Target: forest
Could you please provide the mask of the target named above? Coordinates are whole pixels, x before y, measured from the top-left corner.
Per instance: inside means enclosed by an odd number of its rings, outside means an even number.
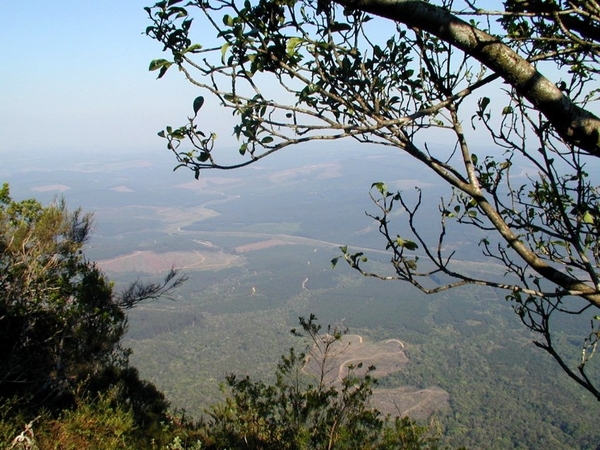
[[[374,395],[403,391],[396,404],[405,410],[417,405],[409,416],[435,437],[440,448],[481,448],[481,442],[494,442],[494,448],[538,448],[540,442],[553,448],[590,448],[599,439],[591,412],[598,404],[570,382],[544,353],[532,347],[532,335],[523,330],[506,300],[491,288],[467,288],[429,297],[406,285],[360,277],[341,264],[332,269],[330,260],[340,254],[339,245],[356,244],[384,269],[387,263],[376,229],[369,229],[370,219],[356,207],[362,197],[365,212],[370,208],[366,193],[376,173],[400,186],[408,182],[395,178],[394,167],[385,168],[387,153],[358,152],[354,161],[338,150],[331,149],[330,159],[317,168],[298,167],[298,160],[267,164],[259,171],[206,178],[191,190],[185,178],[162,175],[169,156],[141,154],[131,161],[149,161],[152,167],[111,169],[122,157],[98,157],[93,175],[65,156],[62,171],[55,175],[71,188],[63,194],[69,204],[78,204],[95,213],[93,231],[84,247],[87,259],[96,261],[114,283],[116,295],[133,281],[158,282],[174,264],[189,279],[165,298],[143,303],[127,311],[127,330],[121,345],[134,351],[127,358],[143,382],[153,385],[169,404],[166,427],[144,432],[155,439],[156,448],[171,446],[176,436],[189,446],[203,438],[196,421],[210,420],[209,408],[226,400],[229,390],[222,391],[228,375],[248,376],[263,383],[276,383],[279,358],[291,349],[305,350],[305,342],[289,333],[298,326],[298,317],[318,316],[319,324],[348,327],[348,335],[361,335],[369,346],[395,338],[403,342],[408,363],[382,377],[375,369]],[[42,191],[49,177],[42,160],[39,171],[31,171],[29,162],[13,163],[8,177],[13,195],[34,192],[41,202],[52,204],[56,191]],[[85,406],[88,415],[62,415],[60,421],[73,428],[63,433],[90,433],[81,428],[91,416],[105,420],[106,409],[115,405],[106,401]],[[21,410],[16,418],[5,422],[4,443],[17,436],[32,417]],[[578,347],[579,322],[562,323],[564,345]],[[413,172],[432,199],[438,197],[435,181],[415,168]],[[464,267],[492,273],[498,268],[465,255]],[[101,196],[86,188],[90,175],[99,180]],[[140,443],[131,427],[130,448],[151,448],[150,443]],[[39,419],[32,428],[39,438],[49,431]],[[244,211],[235,192],[253,200]],[[466,239],[457,226],[453,238],[458,242]],[[309,196],[319,196],[320,202],[303,202]],[[349,178],[356,180],[351,188],[344,181]],[[275,221],[285,211],[285,222]],[[279,245],[257,245],[275,240]],[[131,192],[117,188],[124,184]],[[428,390],[437,394],[426,398]],[[99,441],[89,445],[101,448]],[[123,442],[115,448],[128,448]]]
[[[594,420],[600,394],[596,349],[600,333],[598,170],[600,120],[596,115],[600,9],[596,2],[500,2],[491,10],[460,1],[342,0],[327,2],[261,0],[256,2],[167,0],[144,8],[149,22],[145,32],[165,53],[148,66],[160,79],[174,72],[198,88],[183,126],[167,126],[157,134],[168,150],[160,155],[101,155],[84,167],[69,155],[42,155],[33,163],[27,158],[6,162],[0,194],[0,281],[1,293],[0,440],[6,448],[292,449],[599,448],[600,436]],[[231,131],[238,144],[223,144],[203,118],[216,107],[231,111]]]

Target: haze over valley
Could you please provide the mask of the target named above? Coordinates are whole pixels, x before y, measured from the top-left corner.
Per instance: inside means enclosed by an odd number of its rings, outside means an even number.
[[[374,221],[364,213],[378,213],[368,195],[372,182],[384,181],[392,191],[400,190],[412,196],[416,185],[422,190],[424,203],[418,215],[418,227],[432,244],[438,242],[440,198],[451,196],[428,173],[408,159],[378,148],[338,146],[297,150],[288,155],[238,171],[202,173],[198,182],[188,170],[171,171],[174,163],[167,153],[147,152],[129,155],[99,153],[85,161],[72,154],[42,155],[36,161],[14,156],[0,170],[15,199],[35,197],[46,203],[62,195],[72,209],[79,206],[95,215],[95,227],[85,255],[98,263],[119,286],[136,279],[153,280],[174,266],[188,275],[189,281],[169,298],[145,304],[131,311],[126,345],[133,347],[132,364],[168,396],[173,405],[198,418],[208,406],[223,397],[219,386],[229,372],[271,380],[280,356],[292,346],[303,350],[305,343],[289,334],[300,316],[316,315],[323,326],[330,324],[348,327],[347,349],[335,363],[334,377],[348,370],[349,361],[375,365],[379,383],[373,403],[387,413],[438,420],[449,444],[473,446],[490,439],[500,448],[572,448],[600,441],[600,433],[592,416],[582,413],[595,405],[533,344],[501,292],[479,288],[462,288],[427,297],[406,283],[380,281],[359,276],[342,261],[332,268],[331,259],[341,255],[339,247],[345,245],[368,256],[371,270],[391,274],[384,243]],[[459,267],[471,273],[501,273],[500,268],[484,260],[476,246],[482,235],[471,229],[449,224],[444,251],[455,251]],[[398,234],[410,239],[404,211],[394,211],[392,226]],[[564,322],[562,337],[569,346],[569,333],[579,324]]]

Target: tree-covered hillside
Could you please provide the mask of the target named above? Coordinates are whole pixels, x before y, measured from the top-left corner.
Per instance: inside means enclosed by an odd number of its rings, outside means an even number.
[[[277,383],[271,386],[245,378],[239,381],[233,375],[228,378],[231,390],[226,404],[213,406],[210,418],[196,423],[170,410],[168,400],[154,385],[141,379],[129,360],[131,351],[121,343],[127,328],[127,312],[141,302],[157,298],[179,287],[185,280],[170,269],[162,283],[133,282],[118,294],[96,264],[87,260],[82,251],[92,225],[92,216],[79,211],[69,212],[63,200],[45,207],[33,199],[16,201],[11,198],[8,184],[4,184],[0,192],[0,327],[2,335],[0,374],[0,445],[12,449],[141,449],[262,448],[266,449],[377,448],[437,448],[438,435],[427,427],[418,425],[409,419],[388,419],[369,406],[373,380],[368,376],[345,375],[343,389],[305,378],[306,385],[299,386],[292,376],[303,368],[304,357],[293,352],[282,363],[277,373]],[[312,319],[302,325],[315,344],[328,339]],[[275,404],[284,407],[277,414],[273,408]]]

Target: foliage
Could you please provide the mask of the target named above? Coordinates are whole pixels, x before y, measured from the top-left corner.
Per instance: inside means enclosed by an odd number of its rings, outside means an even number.
[[[365,340],[376,341],[398,338],[404,342],[409,363],[394,377],[379,375],[375,391],[411,387],[419,390],[442,389],[449,393],[449,407],[440,409],[434,417],[441,430],[440,446],[476,448],[551,448],[555,449],[594,448],[600,437],[593,413],[598,406],[596,401],[568,379],[543,352],[529,349],[531,336],[495,291],[473,288],[447,291],[430,298],[414,292],[408,284],[386,283],[355,276],[345,268],[329,272],[313,262],[309,267],[318,270],[327,279],[322,288],[315,285],[317,270],[308,272],[294,264],[268,264],[281,250],[272,249],[248,258],[248,266],[258,270],[254,281],[261,280],[260,291],[266,299],[278,297],[279,303],[264,305],[257,297],[244,298],[232,292],[231,286],[249,291],[251,284],[242,284],[240,274],[231,273],[227,279],[212,279],[197,272],[186,286],[201,285],[203,291],[177,303],[185,311],[171,311],[170,301],[159,307],[136,309],[131,316],[131,328],[148,331],[141,338],[128,343],[135,350],[132,361],[144,374],[152,374],[152,381],[167,393],[172,405],[186,410],[186,416],[200,418],[210,405],[223,400],[217,393],[222,374],[232,372],[274,385],[278,357],[293,345],[293,336],[284,334],[304,311],[313,311],[323,323],[336,323],[342,318],[351,328],[350,333],[362,334]],[[305,272],[310,279],[309,289],[300,294],[280,292],[281,279],[296,279]],[[561,336],[561,341],[577,340],[579,327],[574,322],[568,334]],[[242,311],[217,310],[220,305],[241,304],[246,308]],[[178,316],[198,317],[196,324],[182,322]],[[148,333],[155,327],[167,327],[168,332]],[[293,250],[304,254],[300,247],[289,248],[289,259],[294,257]],[[224,288],[213,293],[216,284]],[[306,253],[314,251],[309,243]],[[211,314],[200,317],[208,309]],[[324,263],[328,256],[320,255]],[[421,418],[420,409],[414,411]]]
[[[145,300],[156,298],[181,284],[185,280],[172,269],[161,283],[132,283],[117,295],[112,285],[96,265],[85,258],[82,251],[92,224],[92,216],[79,211],[69,212],[63,200],[45,207],[33,199],[16,201],[11,198],[8,185],[4,184],[0,192],[0,396],[2,401],[0,435],[4,443],[11,442],[15,448],[126,448],[125,442],[132,439],[142,442],[153,425],[166,418],[168,404],[163,395],[151,384],[140,379],[137,370],[128,365],[130,350],[122,346],[121,341],[127,327],[127,310]]]
[[[51,421],[49,429],[44,439],[46,443],[62,449],[74,449],[88,448],[112,450],[130,448],[135,448],[131,443],[135,423],[133,415],[124,405],[113,406],[109,393],[100,394],[93,402],[89,399],[79,400],[76,408],[71,410],[65,410],[59,419]]]
[[[276,372],[276,382],[272,385],[253,380],[248,376],[239,378],[233,374],[226,378],[230,394],[225,403],[213,407],[210,412],[211,419],[206,426],[210,448],[255,449],[409,449],[437,448],[438,437],[432,436],[428,427],[419,425],[407,418],[382,418],[380,413],[368,405],[375,381],[370,375],[371,367],[363,377],[356,374],[363,364],[351,366],[338,385],[327,383],[324,376],[331,368],[328,363],[333,356],[333,344],[341,339],[346,330],[328,328],[324,334],[312,315],[309,319],[300,318],[302,333],[292,331],[295,335],[309,337],[309,346],[306,353],[298,353],[292,348],[287,356],[283,356]],[[307,362],[316,359],[318,370],[312,374],[306,373]]]
[[[600,400],[597,375],[592,357],[598,337],[597,311],[600,304],[598,229],[599,218],[598,189],[593,178],[600,150],[600,122],[591,109],[599,94],[593,78],[598,74],[600,7],[597,1],[505,2],[478,7],[477,2],[445,0],[434,1],[344,0],[310,2],[301,0],[262,0],[254,3],[233,0],[191,1],[182,7],[179,0],[169,0],[146,8],[152,23],[145,32],[172,53],[172,59],[154,60],[149,67],[162,77],[171,66],[177,66],[189,81],[210,93],[237,118],[232,132],[240,141],[239,152],[249,158],[239,164],[221,165],[215,150],[216,134],[200,130],[197,124],[205,97],[193,101],[193,115],[183,127],[168,127],[159,133],[182,167],[189,167],[198,179],[201,169],[227,169],[249,165],[286,147],[310,141],[350,138],[365,143],[395,147],[425,165],[453,190],[441,201],[438,240],[427,240],[415,225],[422,198],[411,204],[404,193],[390,193],[384,183],[374,183],[372,197],[378,212],[373,215],[390,253],[393,274],[387,275],[365,269],[366,256],[343,249],[342,259],[366,276],[407,281],[428,294],[471,283],[503,289],[525,326],[539,334],[535,344],[550,353],[569,376]],[[499,265],[504,277],[481,278],[459,269],[447,244],[451,222],[473,227],[483,255]],[[561,352],[554,343],[555,316],[589,314],[592,326],[580,336],[582,356],[574,358]],[[390,225],[393,210],[401,207],[408,215],[408,230],[399,235]],[[193,42],[193,21],[215,32],[203,46]]]
[[[43,450],[55,448],[68,449],[91,448],[103,450],[146,448],[171,450],[198,449],[242,449],[438,449],[439,433],[430,426],[420,425],[408,418],[385,418],[368,404],[376,381],[368,375],[372,368],[362,375],[357,375],[361,365],[349,367],[348,372],[336,385],[325,381],[324,373],[331,369],[329,361],[339,349],[335,344],[345,335],[345,330],[328,328],[323,334],[313,315],[307,320],[301,318],[302,333],[292,331],[297,336],[305,336],[310,340],[305,353],[297,353],[293,348],[281,361],[276,372],[276,382],[271,385],[255,381],[247,376],[239,378],[232,374],[226,378],[230,394],[224,403],[215,405],[210,410],[210,418],[196,423],[186,419],[182,414],[148,418],[150,423],[143,423],[136,417],[134,400],[124,401],[119,385],[113,385],[93,395],[77,391],[74,408],[64,409],[56,418],[44,412],[20,429],[14,425],[20,421],[7,405],[1,412],[0,429],[3,434],[12,433],[11,447]],[[308,366],[316,369],[313,374]]]
[[[173,407],[185,409],[187,418],[200,418],[207,407],[223,399],[218,386],[224,375],[231,372],[273,384],[276,365],[290,346],[304,349],[288,331],[306,311],[315,312],[322,324],[342,322],[370,342],[396,338],[403,340],[410,363],[401,372],[407,376],[390,379],[376,373],[379,384],[374,391],[412,386],[422,390],[438,386],[449,393],[450,406],[434,416],[442,431],[441,444],[474,448],[550,448],[554,449],[593,448],[600,440],[600,431],[594,421],[597,402],[568,380],[542,351],[529,348],[531,336],[503,300],[502,291],[473,287],[445,291],[434,296],[423,295],[406,283],[380,282],[373,278],[358,277],[344,263],[329,271],[327,261],[336,255],[336,247],[319,246],[313,241],[244,253],[244,265],[220,272],[186,269],[190,280],[176,291],[176,301],[167,298],[128,310],[129,328],[123,345],[134,349],[129,362],[164,393]],[[302,170],[313,163],[302,155],[291,155],[300,165],[294,176],[272,182],[264,178],[264,170],[252,171],[238,183],[210,186],[209,192],[235,193],[242,189],[247,196],[259,192],[261,198],[246,204],[233,200],[212,206],[221,215],[195,226],[196,232],[186,231],[186,238],[215,244],[217,253],[252,242],[257,232],[279,233],[270,223],[284,210],[286,218],[301,223],[300,235],[335,242],[351,242],[367,249],[379,245],[376,230],[362,236],[354,233],[369,224],[368,218],[355,214],[370,207],[368,197],[362,195],[373,179],[396,180],[395,168],[382,157],[369,157],[369,147],[351,148],[352,157],[341,159],[342,147],[323,157],[335,162],[341,176],[322,179],[318,170],[311,175]],[[97,262],[96,249],[113,248],[100,259],[109,259],[134,250],[153,250],[154,241],[164,237],[154,224],[180,220],[180,214],[160,215],[154,208],[123,207],[150,203],[156,192],[171,197],[175,208],[197,201],[197,194],[176,195],[178,190],[159,177],[153,181],[165,189],[142,185],[139,197],[127,199],[117,215],[114,208],[94,210],[94,232],[85,256]],[[127,223],[130,218],[143,217],[136,226],[147,231],[120,235],[117,227],[106,233],[106,222]],[[111,273],[109,278],[120,285],[148,274]],[[476,266],[483,273],[497,273],[497,266],[461,259],[466,268]],[[574,324],[567,336],[560,336],[561,341],[577,343],[578,329]],[[7,442],[20,433],[31,418],[18,421]],[[431,181],[414,163],[409,166],[414,178]],[[63,182],[76,189],[85,179],[71,176]],[[172,437],[159,440],[155,434],[156,448],[172,443]],[[277,159],[269,159],[265,167],[279,167]],[[422,191],[425,196],[440,187],[426,186]],[[375,149],[375,155],[392,154],[386,149]],[[436,205],[425,205],[435,218]],[[422,213],[420,223],[428,225],[427,216]],[[320,157],[322,148],[308,151]],[[222,175],[240,177],[235,170]],[[588,325],[582,317],[578,330]],[[184,445],[194,441],[181,436]],[[247,296],[256,285],[257,295]],[[317,201],[311,191],[325,198]],[[357,154],[366,156],[358,165]],[[299,290],[306,276],[306,289]],[[165,246],[175,239],[167,236]],[[382,253],[380,267],[386,264]],[[343,183],[352,178],[351,186]]]
[[[61,410],[60,415],[54,416],[47,411],[43,411],[35,418],[28,422],[14,415],[14,411],[2,411],[0,417],[0,445],[4,448],[19,450],[84,449],[105,450],[136,450],[141,449],[164,450],[192,450],[204,448],[199,439],[198,425],[178,415],[163,415],[159,418],[152,418],[152,422],[139,424],[133,406],[119,398],[121,394],[114,389],[110,388],[102,392],[92,395],[85,393],[78,393],[74,407]]]
[[[81,215],[80,210],[69,215],[64,203],[45,208],[33,199],[15,203],[9,196],[8,186],[4,185],[1,195],[0,232],[2,302],[0,319],[2,323],[2,365],[0,379],[3,396],[20,392],[43,396],[64,391],[63,384],[88,373],[93,373],[110,359],[126,358],[121,349],[115,349],[125,329],[125,315],[116,302],[112,301],[111,286],[96,267],[83,259],[80,251],[91,225],[91,215]]]

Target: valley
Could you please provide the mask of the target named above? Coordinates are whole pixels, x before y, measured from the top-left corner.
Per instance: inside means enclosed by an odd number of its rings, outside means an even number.
[[[405,166],[406,180],[396,170],[394,154],[358,152],[351,158],[342,150],[332,150],[322,165],[310,162],[310,154],[255,169],[203,175],[197,183],[185,172],[170,173],[171,161],[165,157],[144,155],[125,163],[121,157],[98,157],[98,163],[83,166],[66,157],[61,171],[31,170],[26,160],[1,169],[16,198],[35,196],[45,203],[62,194],[70,206],[95,213],[94,233],[86,251],[87,257],[98,262],[119,289],[134,280],[156,280],[174,265],[190,279],[170,297],[140,305],[130,312],[126,345],[132,348],[131,362],[166,395],[172,406],[195,418],[203,415],[211,405],[225,398],[220,386],[230,372],[271,382],[279,359],[291,346],[303,352],[308,344],[290,334],[300,318],[314,313],[322,326],[341,325],[348,328],[349,347],[337,360],[331,376],[336,377],[354,363],[375,364],[378,384],[372,404],[389,414],[402,414],[437,423],[449,445],[466,445],[477,449],[479,442],[492,442],[498,448],[591,448],[600,438],[594,418],[597,405],[568,380],[555,364],[532,344],[533,336],[525,331],[501,292],[479,287],[459,288],[428,297],[407,284],[361,277],[342,261],[332,270],[331,259],[340,256],[339,246],[349,245],[351,251],[364,251],[372,270],[389,274],[388,256],[376,227],[364,211],[373,211],[367,194],[372,181],[385,180],[410,194],[416,178],[428,200],[419,217],[423,233],[435,243],[439,229],[437,202],[444,194],[427,174]],[[498,266],[484,260],[476,245],[479,238],[470,230],[448,224],[448,249],[457,250],[454,259],[462,270],[475,274],[498,274]],[[579,324],[564,322],[561,338],[567,345],[575,345]],[[400,211],[393,217],[399,234],[406,235],[405,215]]]

